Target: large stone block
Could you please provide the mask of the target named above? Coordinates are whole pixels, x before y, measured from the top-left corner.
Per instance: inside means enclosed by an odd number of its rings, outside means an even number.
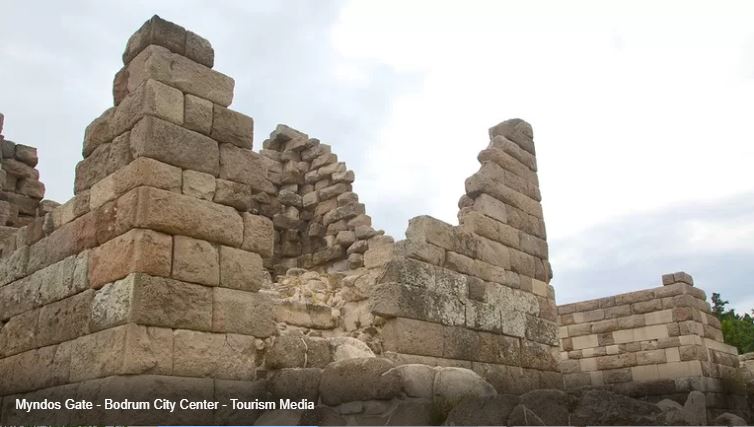
[[[128,64],[132,60],[143,50],[151,45],[161,46],[181,55],[185,55],[187,32],[183,27],[154,15],[154,16],[145,22],[129,39],[125,50],[122,56],[123,64]]]
[[[261,294],[232,289],[220,288],[214,288],[213,293],[212,330],[219,332],[230,332],[261,337],[266,337],[272,335],[276,332],[271,302],[267,296]]]
[[[32,349],[36,347],[38,329],[38,325],[40,310],[30,310],[10,318],[0,329],[0,357],[5,357]]]
[[[155,117],[147,116],[135,124],[130,134],[130,140],[131,150],[134,157],[149,157],[171,165],[207,173],[217,176],[219,172],[219,150],[216,142],[209,137]]]
[[[134,229],[105,243],[90,252],[89,270],[89,279],[91,287],[98,288],[104,284],[124,277],[131,273],[140,272],[158,276],[169,276],[171,271],[171,260],[173,244],[171,236],[150,230]]]
[[[243,213],[243,223],[244,225],[242,249],[255,252],[266,258],[271,257],[273,253],[274,241],[274,228],[271,220],[263,216]]]
[[[125,88],[130,93],[144,81],[148,79],[153,79],[174,87],[185,93],[191,94],[211,101],[224,107],[229,106],[233,98],[234,83],[233,79],[182,56],[171,52],[163,47],[151,45],[140,52],[127,67]]]
[[[210,135],[212,129],[213,111],[213,103],[207,100],[188,94],[186,94],[184,102],[185,109],[184,112],[184,126],[189,129],[202,133],[206,135]]]
[[[122,280],[109,284],[97,291],[92,305],[91,328],[97,330],[132,322],[144,325],[194,329],[207,331],[211,329],[212,315],[212,289],[202,286],[166,278],[150,276],[142,273],[134,273]]]
[[[256,291],[260,289],[264,280],[264,269],[262,259],[260,255],[256,253],[225,246],[220,246],[220,286],[247,291]]]
[[[251,149],[253,141],[253,119],[243,114],[220,106],[216,106],[213,111],[213,115],[212,128],[210,136],[220,142],[233,144],[241,148]]]
[[[496,164],[492,162],[484,162],[479,171],[466,180],[466,188],[467,194],[473,198],[482,193],[488,194],[501,201],[518,208],[525,212],[538,218],[543,218],[541,205],[538,201],[508,186],[505,180],[505,171]]]
[[[72,255],[77,254],[96,245],[97,241],[96,236],[96,230],[95,215],[91,212],[81,216],[70,222],[65,224],[46,237],[33,244],[29,249],[29,259],[27,272],[30,273],[52,264]]]
[[[533,172],[537,172],[537,166],[536,157],[532,154],[521,148],[518,144],[503,136],[498,135],[493,137],[487,148],[499,150],[510,155],[520,162],[520,163],[528,168]]]
[[[182,175],[181,169],[150,158],[143,157],[136,159],[126,166],[103,179],[92,186],[90,194],[90,208],[96,208],[139,186],[147,186],[164,189],[170,191],[180,191]]]
[[[222,179],[216,179],[216,189],[213,200],[216,203],[233,207],[239,211],[244,212],[249,210],[251,205],[252,193],[250,185]]]
[[[183,236],[173,236],[173,254],[172,277],[176,279],[191,282],[212,286],[218,285],[220,278],[219,255],[218,249],[212,244],[206,241],[191,238]]]
[[[533,155],[535,154],[533,139],[533,131],[531,125],[525,121],[520,119],[508,119],[490,128],[489,131],[490,139],[493,139],[498,136],[504,137],[516,143],[521,148]]]
[[[183,194],[210,201],[214,199],[216,188],[216,181],[215,177],[209,174],[190,170],[183,171],[182,192]]]
[[[220,144],[220,178],[243,183],[249,185],[257,192],[261,191],[270,194],[276,193],[276,189],[268,177],[268,164],[264,157],[259,154],[246,149],[240,148],[232,144]]]
[[[412,319],[428,321],[452,326],[456,325],[460,326],[465,324],[465,308],[458,298],[440,294],[424,289],[390,283],[377,285],[374,289],[370,303],[371,311],[375,314],[391,317],[404,317]]]
[[[233,208],[198,199],[193,197],[148,187],[140,187],[118,199],[119,218],[115,221],[117,230],[126,227],[138,227],[151,229],[174,235],[182,235],[236,247],[240,246],[243,239],[243,222],[240,215]]]
[[[38,346],[44,346],[74,339],[89,332],[89,320],[92,302],[94,295],[94,290],[88,290],[40,308],[37,338],[37,342]]]
[[[444,337],[443,326],[439,324],[418,320],[403,318],[396,318],[388,321],[382,329],[383,349],[386,351],[395,351],[393,352],[439,357],[443,357],[443,341]]]
[[[206,377],[222,379],[251,380],[255,378],[255,363],[256,349],[253,337],[233,334],[219,334],[186,330],[176,330],[174,334],[173,365],[173,373],[180,376],[197,377]]]

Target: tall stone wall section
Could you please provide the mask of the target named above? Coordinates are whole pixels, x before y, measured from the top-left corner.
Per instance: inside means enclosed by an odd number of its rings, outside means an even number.
[[[409,222],[405,241],[372,246],[365,254],[366,267],[381,271],[369,300],[371,313],[381,319],[381,337],[384,353],[400,363],[421,363],[467,367],[476,371],[502,392],[521,392],[536,388],[562,388],[561,377],[558,368],[558,331],[554,289],[548,284],[551,277],[538,184],[531,127],[525,122],[514,118],[490,129],[491,143],[479,154],[480,170],[466,181],[467,194],[460,199],[459,226],[453,226],[428,216],[416,217]]]
[[[161,389],[166,395],[204,397],[230,392],[256,377],[258,345],[276,332],[269,299],[257,292],[264,279],[262,258],[272,255],[273,229],[270,219],[238,209],[232,199],[269,173],[265,158],[252,152],[252,119],[228,108],[233,96],[234,80],[211,69],[214,53],[207,41],[183,28],[155,17],[130,38],[124,58],[124,67],[115,78],[115,105],[86,128],[82,162],[77,166],[75,197],[2,241],[0,267],[0,394],[8,406],[15,394],[37,390],[83,397],[148,394]]]
[[[29,224],[36,218],[47,212],[44,204],[40,207],[45,191],[45,186],[39,179],[39,173],[36,167],[38,162],[37,149],[26,145],[18,144],[5,138],[2,133],[4,116],[0,115],[0,241],[14,233],[16,228]]]
[[[663,276],[663,286],[609,297],[559,306],[560,332],[562,351],[560,365],[566,389],[576,389],[584,387],[606,387],[620,393],[641,397],[645,396],[655,401],[665,398],[671,398],[682,402],[691,390],[705,393],[707,405],[712,411],[739,410],[746,405],[742,401],[742,392],[736,384],[739,363],[736,348],[724,343],[719,321],[711,311],[704,291],[694,286],[690,275],[680,272]]]

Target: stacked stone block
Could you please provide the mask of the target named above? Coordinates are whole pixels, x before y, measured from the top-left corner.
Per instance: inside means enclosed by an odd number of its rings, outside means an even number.
[[[416,217],[409,222],[405,241],[371,247],[365,254],[366,267],[384,270],[370,298],[371,313],[385,319],[382,335],[384,350],[403,363],[423,363],[468,367],[478,372],[500,390],[507,392],[522,392],[539,387],[562,388],[558,365],[558,331],[554,289],[549,284],[551,275],[537,178],[531,127],[523,120],[514,119],[503,122],[490,129],[491,145],[479,154],[481,169],[466,181],[467,194],[460,199],[459,226],[453,226],[428,216]]]
[[[249,213],[247,196],[268,180],[267,159],[252,152],[252,119],[228,108],[233,96],[233,79],[211,69],[214,52],[207,41],[181,27],[154,16],[129,41],[124,58],[124,66],[115,79],[115,104],[85,130],[83,159],[76,168],[75,197],[44,216],[34,220],[3,241],[0,263],[0,395],[7,406],[17,393],[32,392],[104,398],[108,396],[149,397],[156,389],[177,396],[210,397],[246,387],[256,376],[258,348],[276,331],[269,299],[257,292],[265,278],[262,258],[272,256],[274,230],[270,219]],[[89,422],[102,421],[95,413]]]
[[[45,186],[39,179],[39,173],[36,167],[38,161],[37,148],[15,143],[4,138],[2,134],[2,115],[0,115],[0,214],[0,240],[15,232],[16,228],[27,225],[40,215],[40,202],[44,196]]]
[[[741,393],[732,387],[739,364],[736,348],[724,343],[719,321],[711,311],[703,290],[694,287],[692,276],[683,272],[663,275],[661,287],[559,306],[560,336],[562,349],[560,365],[566,389],[595,386],[606,387],[625,394],[636,396],[647,396],[656,401],[665,398],[673,398],[681,402],[691,390],[705,392],[707,406],[715,411],[738,408]]]
[[[371,217],[366,214],[364,204],[359,203],[358,195],[351,190],[355,175],[332,151],[330,146],[284,125],[279,125],[264,143],[260,154],[280,164],[281,171],[279,192],[275,203],[280,209],[271,216],[276,231],[275,264],[277,273],[283,273],[289,268],[299,267],[324,271],[344,271],[358,269],[364,265],[363,255],[369,247],[369,241],[389,241],[382,231],[372,229]]]

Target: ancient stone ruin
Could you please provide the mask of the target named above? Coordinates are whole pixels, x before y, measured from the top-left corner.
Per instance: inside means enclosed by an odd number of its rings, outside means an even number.
[[[424,215],[410,220],[404,240],[396,241],[375,228],[352,188],[355,176],[326,143],[280,124],[254,152],[253,118],[231,109],[235,80],[213,69],[215,53],[209,42],[195,33],[154,16],[130,38],[113,86],[114,105],[87,126],[72,199],[60,205],[40,203],[45,189],[38,181],[36,150],[3,140],[0,267],[0,423],[188,423],[409,425],[414,424],[629,424],[706,423],[726,411],[748,416],[743,392],[724,391],[724,376],[735,376],[738,363],[735,350],[725,345],[703,294],[686,276],[671,277],[663,288],[556,307],[531,126],[518,118],[491,127],[489,145],[479,153],[480,170],[466,180],[466,193],[460,200],[457,226]],[[16,399],[63,399],[72,396],[76,399],[154,400],[155,396],[201,401],[307,399],[317,406],[303,410],[215,407],[168,412],[157,409],[24,412],[15,407]]]

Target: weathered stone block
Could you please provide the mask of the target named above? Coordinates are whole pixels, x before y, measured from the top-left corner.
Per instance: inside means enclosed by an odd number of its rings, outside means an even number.
[[[242,212],[249,210],[251,203],[252,193],[251,188],[249,185],[232,181],[228,181],[223,179],[216,179],[216,189],[213,201],[220,204],[230,206]]]
[[[254,215],[247,213],[243,213],[243,238],[242,249],[255,252],[266,258],[271,257],[273,253],[274,239],[274,229],[271,219],[258,215]]]
[[[263,156],[246,149],[240,148],[232,144],[220,144],[220,178],[243,183],[250,185],[256,191],[261,191],[270,194],[276,193],[276,189],[268,177],[268,169],[267,162]]]
[[[251,149],[253,140],[253,119],[243,114],[217,105],[213,110],[213,119],[212,124],[211,137],[220,142],[230,143],[241,148]]]
[[[74,339],[89,332],[89,317],[91,309],[91,305],[94,294],[94,290],[89,290],[45,306],[40,309],[37,339],[37,346],[44,346]]]
[[[264,278],[264,269],[261,256],[256,253],[225,246],[220,246],[220,286],[247,291],[256,291],[261,288]]]
[[[206,241],[191,238],[183,236],[173,236],[173,253],[172,276],[175,279],[207,285],[214,286],[218,285],[220,280],[220,275],[219,256],[218,249],[212,244]]]
[[[96,235],[95,216],[90,212],[62,226],[46,237],[33,244],[28,250],[28,265],[27,273],[31,273],[61,260],[71,255],[79,253],[96,245]],[[10,265],[18,265],[16,262]],[[9,272],[13,272],[12,268]]]
[[[405,318],[396,318],[388,321],[383,328],[382,333],[384,350],[410,354],[443,357],[443,352],[444,328],[440,324]]]
[[[170,191],[179,191],[181,187],[181,169],[149,158],[137,158],[125,167],[115,172],[92,186],[90,194],[90,205],[92,209],[96,208],[139,186],[147,186],[164,189]]]
[[[183,170],[182,191],[183,194],[198,198],[204,200],[212,201],[214,197],[216,189],[216,182],[215,177],[209,174],[190,170]]]
[[[266,337],[272,335],[276,332],[271,303],[267,296],[255,293],[225,288],[215,288],[213,294],[212,329],[218,332],[229,332],[240,333],[257,337]]]
[[[91,251],[89,265],[89,282],[92,287],[99,288],[104,284],[124,277],[130,273],[139,272],[160,276],[169,276],[171,269],[172,241],[171,236],[149,230],[135,229],[115,238]]]
[[[144,23],[141,28],[129,38],[126,48],[123,54],[123,61],[126,65],[143,50],[150,45],[156,45],[165,47],[171,51],[181,55],[185,54],[186,38],[186,31],[183,27],[163,19],[156,15]]]
[[[212,130],[213,112],[213,104],[212,102],[190,94],[186,94],[184,102],[184,126],[189,129],[209,136]]]
[[[216,142],[208,137],[160,119],[154,117],[146,116],[135,125],[130,134],[130,141],[133,157],[149,157],[179,167],[208,173],[217,176],[219,172],[219,150]]]
[[[0,329],[0,356],[5,357],[32,349],[36,347],[40,309],[26,311],[11,318]]]
[[[134,226],[153,229],[170,234],[187,236],[236,247],[240,246],[243,239],[243,222],[240,215],[232,208],[187,196],[148,187],[141,187],[136,189],[137,204],[133,220]]]
[[[250,380],[255,378],[255,363],[256,349],[253,337],[234,334],[219,334],[186,330],[176,330],[174,334],[173,371],[174,375],[197,377],[207,377],[223,379]]]
[[[186,31],[186,38],[185,55],[189,58],[207,67],[212,68],[214,64],[214,51],[209,41],[198,35],[190,31]]]
[[[211,101],[224,107],[229,106],[233,98],[234,82],[232,78],[212,70],[185,57],[173,53],[163,47],[152,45],[141,51],[127,67],[127,76],[126,87],[129,93],[146,79],[153,79],[174,87],[185,93],[191,94]]]
[[[459,299],[418,288],[395,284],[381,284],[374,288],[371,303],[371,309],[374,314],[392,317],[403,317],[434,322],[452,326],[456,325],[460,326],[465,324],[465,311]]]

